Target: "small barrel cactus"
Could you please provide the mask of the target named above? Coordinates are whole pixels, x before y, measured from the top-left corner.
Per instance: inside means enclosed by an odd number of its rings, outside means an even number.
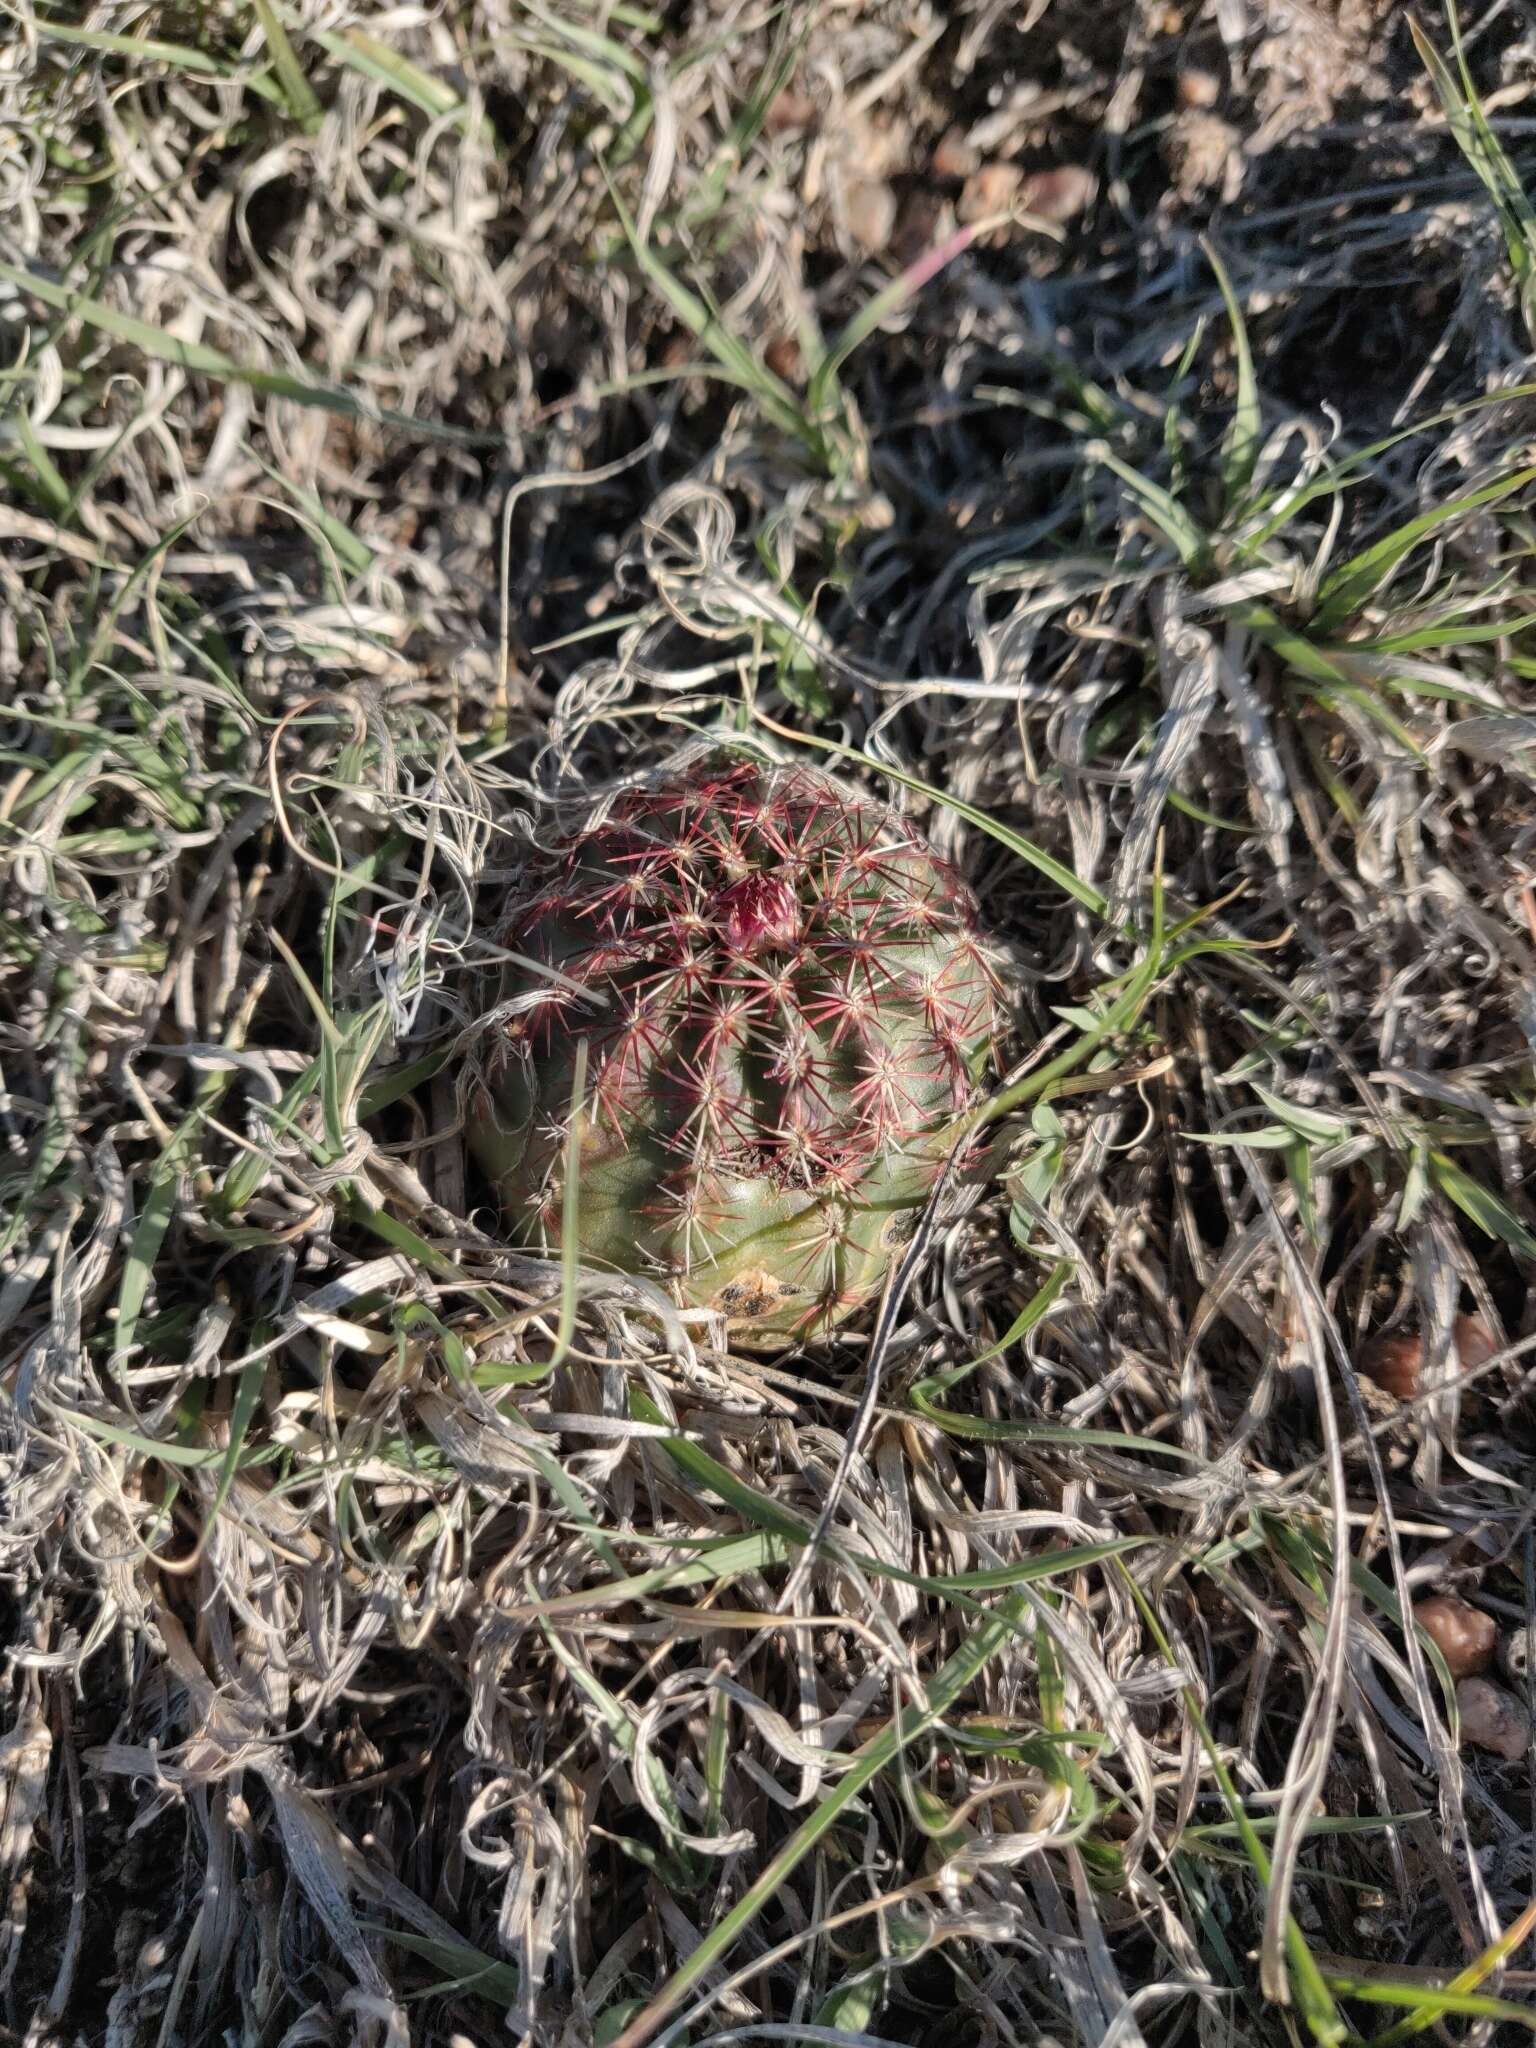
[[[583,1260],[661,1279],[680,1305],[720,1310],[737,1344],[766,1351],[821,1332],[870,1298],[936,1181],[997,1030],[997,984],[964,882],[899,814],[818,772],[714,750],[622,795],[535,859],[499,936],[528,966],[509,976],[497,1009],[472,1140],[526,1241],[559,1242],[568,1158],[577,1160],[577,1236]],[[584,1099],[573,1101],[581,1042],[587,1044]]]

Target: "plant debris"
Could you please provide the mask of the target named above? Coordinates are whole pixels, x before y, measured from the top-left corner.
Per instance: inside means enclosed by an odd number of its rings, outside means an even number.
[[[1533,283],[1530,39],[1517,9],[1432,19],[1380,4],[688,5],[8,4],[0,60],[0,1578],[8,1611],[0,1718],[0,2022],[34,2046],[519,2040],[547,2048],[764,2040],[987,2044],[1475,2037],[1529,2022],[1533,1864],[1529,1673],[1508,1650],[1536,1621],[1536,1353]],[[499,910],[575,808],[642,781],[700,734],[761,741],[897,806],[963,879],[1006,959],[1011,1008],[960,1198],[901,1245],[884,1301],[771,1360],[734,1348],[648,1277],[514,1248],[468,1141],[464,1071],[484,985],[507,964]],[[1431,1586],[1499,1626],[1498,1742],[1472,1736],[1493,1681],[1445,1679],[1407,1618]],[[1365,1346],[1385,1330],[1413,1371],[1373,1372]]]

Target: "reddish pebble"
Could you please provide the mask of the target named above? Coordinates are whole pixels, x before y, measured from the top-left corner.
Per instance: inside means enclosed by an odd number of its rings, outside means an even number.
[[[809,128],[815,120],[817,111],[816,103],[805,95],[789,88],[779,93],[771,103],[764,118],[764,125],[770,133],[783,133]]]
[[[767,344],[764,350],[764,363],[775,375],[787,381],[797,381],[803,374],[804,366],[799,344],[793,335],[778,335]]]
[[[1097,188],[1097,181],[1091,172],[1079,165],[1066,165],[1032,174],[1025,181],[1020,195],[1026,211],[1054,223],[1064,223],[1081,215],[1091,203]]]
[[[967,178],[957,208],[959,219],[965,223],[973,223],[995,215],[1006,214],[1016,199],[1023,183],[1023,173],[1016,164],[998,161],[983,165]]]
[[[1481,1314],[1459,1314],[1454,1324],[1454,1340],[1461,1365],[1464,1370],[1472,1370],[1486,1363],[1505,1348]]]
[[[1188,68],[1179,72],[1176,81],[1176,97],[1183,108],[1208,109],[1215,105],[1220,95],[1220,80],[1211,72],[1196,68]]]
[[[939,178],[957,180],[968,178],[976,172],[980,162],[979,153],[969,142],[961,129],[952,126],[935,146],[931,159],[932,173]]]
[[[1367,1341],[1358,1359],[1358,1370],[1398,1399],[1410,1399],[1420,1391],[1423,1348],[1421,1336],[1400,1331],[1381,1334]],[[1471,1371],[1483,1366],[1503,1348],[1484,1318],[1476,1314],[1458,1314],[1453,1327],[1453,1343],[1461,1371]]]
[[[1432,1596],[1415,1604],[1413,1618],[1440,1650],[1451,1676],[1457,1680],[1484,1672],[1492,1661],[1498,1634],[1494,1620],[1470,1604],[1452,1596]]]
[[[1411,1399],[1419,1390],[1422,1345],[1419,1337],[1400,1332],[1389,1332],[1370,1338],[1358,1358],[1358,1369],[1366,1377],[1400,1400]]]

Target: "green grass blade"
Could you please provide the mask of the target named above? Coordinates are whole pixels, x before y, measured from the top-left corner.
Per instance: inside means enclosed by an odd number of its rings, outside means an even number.
[[[1235,608],[1229,615],[1232,621],[1245,627],[1298,677],[1319,702],[1348,701],[1374,722],[1411,756],[1422,757],[1423,749],[1413,734],[1392,714],[1367,681],[1359,680],[1349,666],[1348,649],[1319,646],[1306,634],[1285,623],[1265,605],[1251,604]]]
[[[434,1077],[448,1062],[452,1055],[448,1049],[440,1049],[404,1066],[387,1070],[368,1083],[359,1093],[357,1105],[358,1120],[363,1123]]]
[[[199,1445],[149,1437],[143,1433],[82,1411],[74,1411],[71,1422],[95,1438],[179,1469],[199,1469],[219,1465],[226,1452],[217,1445]],[[271,1443],[246,1456],[243,1462],[245,1467],[273,1462],[282,1455],[281,1447]]]
[[[284,959],[321,1031],[323,1045],[336,1052],[342,1042],[342,1034],[310,976],[283,935],[274,928],[269,931],[269,941]]]
[[[1348,2031],[1323,1975],[1294,1916],[1286,1916],[1285,1942],[1290,1978],[1298,2004],[1316,2041],[1328,2047],[1343,2040]],[[1270,1858],[1244,1804],[1192,1688],[1182,1688],[1184,1703],[1253,1872],[1267,1892],[1273,1874]],[[1121,1566],[1121,1577],[1170,1669],[1179,1669],[1178,1661],[1157,1614],[1130,1573]]]
[[[229,69],[201,51],[179,43],[82,28],[40,16],[35,19],[36,30],[41,38],[132,58],[142,62],[159,62],[180,70],[216,76],[226,75]]]
[[[521,1993],[521,1977],[515,1965],[491,1958],[472,1946],[421,1935],[384,1922],[359,1921],[364,1931],[375,1934],[383,1941],[432,1964],[440,1974],[432,1989],[439,1994],[454,1991],[469,1992],[505,2009],[517,2006]]]
[[[1015,1423],[965,1415],[943,1408],[931,1399],[930,1382],[916,1382],[908,1397],[914,1410],[950,1436],[978,1442],[1026,1442],[1089,1446],[1165,1457],[1188,1463],[1200,1462],[1184,1447],[1123,1432],[1085,1428],[1045,1426],[1022,1421]]]
[[[786,727],[754,708],[757,721],[788,740],[857,761],[879,775],[952,810],[1015,854],[1096,915],[1103,916],[1107,907],[1105,897],[1037,845],[968,803],[860,750],[825,738]]]
[[[849,356],[887,317],[899,310],[972,244],[976,229],[966,226],[918,258],[865,304],[835,339],[811,377],[806,398],[813,415],[819,417],[834,399],[838,372]]]
[[[100,300],[58,284],[27,269],[0,260],[0,278],[49,307],[143,351],[148,356],[221,381],[239,382],[265,395],[359,419],[365,419],[422,437],[468,447],[503,447],[504,436],[468,430],[362,403],[355,395],[339,387],[311,383],[288,374],[242,365],[216,348],[172,336],[159,327],[122,312]]]
[[[112,1364],[119,1372],[126,1366],[140,1315],[150,1291],[159,1253],[174,1213],[179,1182],[188,1160],[192,1137],[201,1120],[201,1112],[195,1109],[182,1120],[151,1174],[149,1186],[137,1216],[119,1284],[113,1333]]]
[[[979,1366],[1003,1354],[1041,1322],[1059,1296],[1074,1268],[1069,1260],[1059,1260],[1044,1282],[999,1339],[974,1359],[948,1373],[934,1376],[915,1384],[913,1394],[920,1387],[949,1389]]]
[[[1358,2002],[1408,2009],[1425,2025],[1449,2014],[1513,2022],[1536,2032],[1536,2009],[1485,1995],[1328,1970],[1324,1980],[1331,1992]]]
[[[1032,1101],[1047,1098],[1054,1084],[1076,1070],[1106,1038],[1114,1037],[1132,1027],[1161,975],[1163,963],[1155,953],[1149,953],[1131,974],[1117,999],[1085,1026],[1077,1040],[1045,1064],[991,1096],[962,1120],[976,1131]]]
[[[283,26],[270,0],[252,0],[252,6],[290,111],[296,123],[305,134],[315,134],[323,119],[322,110]]]
[[[250,1361],[241,1371],[229,1419],[228,1437],[214,1497],[206,1514],[205,1530],[211,1528],[224,1508],[243,1461],[246,1439],[258,1406],[269,1361],[264,1357]],[[253,1330],[253,1343],[259,1346],[270,1330],[270,1325]]]
[[[540,23],[555,37],[565,41],[598,67],[620,73],[638,88],[648,89],[648,77],[645,62],[622,44],[594,29],[587,28],[546,9],[535,0],[518,0],[524,12]]]
[[[732,120],[730,129],[682,204],[678,215],[685,226],[695,227],[712,218],[725,203],[732,173],[745,162],[766,121],[774,101],[789,83],[814,24],[814,16],[808,14],[795,33],[792,10],[781,12],[768,56],[740,110]],[[696,61],[708,61],[705,53],[690,53],[680,72]]]
[[[794,393],[732,333],[697,295],[682,283],[641,236],[611,178],[608,189],[628,246],[644,277],[701,344],[709,349],[729,375],[751,392],[769,419],[820,456],[820,438],[797,404]]]
[[[70,489],[45,447],[38,440],[28,414],[18,408],[13,421],[18,447],[31,471],[31,494],[59,523],[70,523],[73,516]]]
[[[725,1956],[806,1857],[829,1832],[855,1799],[913,1742],[942,1717],[1030,1617],[1031,1609],[1022,1595],[1001,1602],[996,1613],[981,1622],[930,1683],[928,1705],[922,1710],[906,1710],[858,1752],[853,1764],[779,1852],[768,1863],[733,1908],[718,1921],[662,1989],[618,2037],[613,2048],[638,2048]]]
[[[1467,66],[1455,0],[1446,1],[1460,79],[1453,73],[1411,12],[1407,22],[1419,55],[1434,84],[1454,140],[1494,202],[1515,280],[1528,335],[1536,340],[1536,216],[1519,177],[1488,122]]]
[[[1260,443],[1261,417],[1251,348],[1242,312],[1225,266],[1211,241],[1202,239],[1202,248],[1214,273],[1225,305],[1232,334],[1237,380],[1236,400],[1233,416],[1222,443],[1221,466],[1226,518],[1241,518],[1252,481]]]
[[[373,566],[375,558],[372,550],[339,519],[328,510],[316,494],[304,486],[286,477],[266,461],[258,451],[247,442],[242,445],[248,457],[256,462],[275,485],[299,507],[330,547],[342,569],[354,576],[365,576]]]
[[[566,1135],[562,1200],[561,1246],[561,1290],[556,1342],[548,1370],[555,1371],[568,1354],[574,1333],[578,1294],[577,1279],[580,1255],[579,1236],[579,1177],[584,1121],[588,1041],[583,1037],[577,1044],[572,1081],[569,1128]]]
[[[793,1545],[764,1531],[750,1536],[725,1538],[708,1544],[693,1558],[656,1567],[644,1572],[618,1575],[612,1580],[525,1603],[528,1614],[553,1619],[568,1613],[598,1612],[642,1602],[658,1594],[675,1592],[702,1585],[726,1585],[743,1576],[787,1561],[793,1554]],[[509,1609],[521,1615],[524,1607]]]
[[[954,1574],[918,1574],[864,1553],[847,1551],[834,1543],[826,1545],[828,1555],[874,1577],[883,1577],[930,1592],[939,1591],[974,1607],[967,1596],[1033,1583],[1069,1572],[1140,1547],[1146,1539],[1131,1537],[1055,1551],[1010,1565]],[[683,1436],[657,1438],[658,1446],[694,1483],[709,1489],[745,1519],[801,1549],[812,1538],[812,1524],[745,1483],[701,1447]],[[630,1388],[630,1407],[637,1420],[666,1427],[666,1416],[640,1388]]]
[[[1265,522],[1243,533],[1243,552],[1249,560],[1261,557],[1268,542],[1310,505],[1363,481],[1377,458],[1409,440],[1468,417],[1490,406],[1536,396],[1536,384],[1527,383],[1488,393],[1444,408],[1363,447],[1289,496]]]
[[[1427,1161],[1429,1177],[1439,1192],[1471,1219],[1486,1235],[1499,1238],[1524,1257],[1536,1260],[1536,1238],[1501,1198],[1465,1172],[1441,1151],[1430,1151]]]
[[[1468,513],[1497,502],[1536,480],[1536,467],[1524,467],[1460,497],[1446,501],[1407,522],[1340,565],[1323,582],[1312,624],[1314,631],[1325,636],[1342,629],[1384,584],[1419,543]]]
[[[433,120],[456,114],[460,128],[466,125],[467,110],[460,95],[446,83],[355,27],[343,33],[321,30],[312,37],[335,61],[387,87],[399,98]]]
[[[1091,457],[1121,479],[1143,511],[1174,549],[1185,570],[1197,570],[1207,551],[1207,538],[1171,494],[1126,462],[1105,444],[1095,443],[1089,452]]]
[[[1536,1902],[1533,1902],[1471,1963],[1442,1988],[1445,1993],[1455,1995],[1471,1993],[1523,1945],[1536,1925]],[[1421,2004],[1420,2008],[1373,2038],[1370,2048],[1396,2048],[1396,2044],[1410,2039],[1433,2025],[1440,2015],[1433,2005],[1426,2007]]]

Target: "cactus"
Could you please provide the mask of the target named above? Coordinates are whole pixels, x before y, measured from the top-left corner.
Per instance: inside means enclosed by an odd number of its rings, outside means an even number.
[[[559,1242],[566,1166],[576,1140],[578,1243],[583,1260],[661,1278],[680,1305],[720,1310],[736,1343],[765,1351],[820,1333],[873,1296],[938,1177],[996,1031],[997,986],[965,883],[896,812],[809,768],[780,766],[714,750],[621,797],[535,859],[501,930],[503,945],[529,963],[507,982],[497,1011],[472,1138],[524,1241]],[[587,1074],[582,1102],[573,1101],[583,1040]]]

